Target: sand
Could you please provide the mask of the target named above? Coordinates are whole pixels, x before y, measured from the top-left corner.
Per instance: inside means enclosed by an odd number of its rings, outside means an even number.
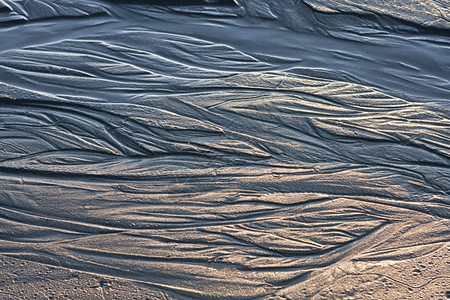
[[[425,1],[426,9],[413,1],[391,1],[389,6],[377,1],[264,0],[214,1],[127,1],[0,0],[0,227],[0,299],[450,299],[450,96],[450,26],[447,1]]]

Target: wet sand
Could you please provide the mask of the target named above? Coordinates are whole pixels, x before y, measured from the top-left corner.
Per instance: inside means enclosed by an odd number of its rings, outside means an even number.
[[[128,1],[0,0],[0,229],[0,299],[450,299],[450,83],[450,18],[448,1],[405,1],[323,0],[157,1]]]

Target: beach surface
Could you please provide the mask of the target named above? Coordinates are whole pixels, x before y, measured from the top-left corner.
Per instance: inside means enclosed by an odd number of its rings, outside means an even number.
[[[450,3],[446,0],[412,1],[321,0],[137,1],[2,0],[0,10],[0,299],[450,299]]]

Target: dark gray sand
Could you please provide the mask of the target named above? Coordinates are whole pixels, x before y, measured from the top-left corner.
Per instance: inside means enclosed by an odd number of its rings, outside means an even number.
[[[450,2],[446,0],[342,0],[134,1],[0,0],[0,299],[450,299]]]

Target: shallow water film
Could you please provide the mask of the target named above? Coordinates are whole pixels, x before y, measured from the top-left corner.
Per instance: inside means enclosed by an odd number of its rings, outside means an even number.
[[[446,0],[335,0],[156,0],[150,1],[89,0],[0,0],[0,299],[450,299],[450,2]]]

